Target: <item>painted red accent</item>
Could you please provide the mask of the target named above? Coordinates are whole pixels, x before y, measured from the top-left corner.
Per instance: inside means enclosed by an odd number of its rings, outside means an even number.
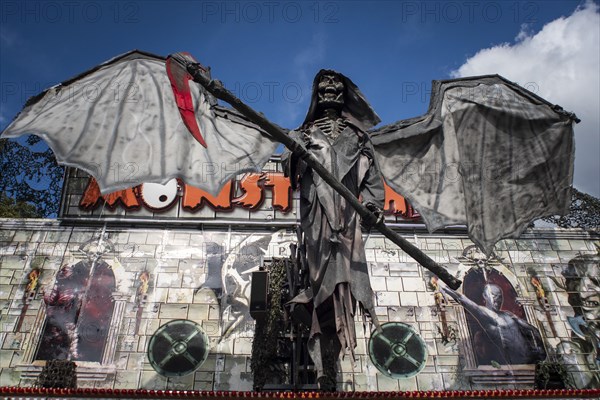
[[[397,398],[425,398],[456,397],[464,399],[474,398],[481,399],[513,397],[532,398],[548,397],[553,396],[565,398],[597,398],[600,393],[600,389],[549,389],[535,390],[531,389],[483,390],[463,391],[465,390],[441,391],[386,392],[335,392],[331,393],[305,392],[294,393],[290,392],[258,392],[218,391],[168,390],[124,389],[93,388],[67,389],[63,388],[59,389],[26,387],[5,386],[0,388],[0,394],[17,394],[46,395],[50,398],[67,395],[76,398],[91,398],[101,396],[106,396],[117,398],[124,396],[131,397],[180,397],[209,398],[220,397],[230,399],[249,397],[272,398],[288,398],[292,399],[309,398],[331,399],[336,398],[370,398],[374,397]]]
[[[182,198],[182,207],[189,211],[194,211],[200,209],[205,202],[210,205],[213,209],[221,211],[232,210],[232,203],[231,199],[233,195],[233,181],[228,181],[216,197],[205,191],[195,187],[187,185],[184,186],[184,192]]]
[[[272,204],[273,207],[285,213],[291,210],[292,206],[291,200],[292,196],[291,182],[288,177],[285,177],[283,173],[273,172],[267,172],[266,177],[265,186],[272,188],[273,193]]]
[[[252,210],[259,208],[264,200],[265,196],[264,191],[269,188],[272,193],[271,203],[272,207],[284,213],[290,212],[293,206],[292,199],[291,181],[280,172],[264,172],[260,173],[249,173],[240,179],[239,186],[243,194],[235,199],[233,181],[228,182],[217,196],[213,196],[202,190],[180,182],[183,187],[182,205],[185,210],[193,212],[201,208],[205,203],[217,211],[227,211],[232,210],[232,205],[237,205]],[[137,210],[143,207],[154,212],[161,212],[167,210],[176,204],[175,200],[165,208],[151,209],[142,201],[140,195],[142,185],[108,194],[102,195],[95,179],[90,177],[86,188],[79,202],[79,208],[90,211],[103,204],[111,210],[115,210],[119,205],[127,210]],[[421,217],[402,196],[392,190],[389,186],[385,185],[385,212],[410,219]]]
[[[320,398],[324,400],[343,398],[443,398],[449,397],[465,399],[514,398],[545,398],[554,396],[564,398],[597,398],[600,393],[600,389],[536,390],[529,389],[505,390],[483,390],[465,391],[461,390],[449,391],[377,392],[335,392],[331,393],[309,392],[294,393],[290,392],[241,392],[235,391],[229,392],[223,391],[209,392],[211,391],[175,390],[118,389],[61,389],[22,387],[0,387],[0,394],[12,394],[45,395],[49,398],[69,396],[76,398],[96,398],[100,396],[106,396],[114,398],[119,398],[123,396],[132,397],[158,397],[169,398],[173,397],[214,398],[236,399],[249,397],[262,398]]]
[[[89,178],[88,184],[80,200],[79,207],[86,210],[91,210],[97,208],[99,204],[104,203],[110,210],[114,210],[119,204],[123,205],[126,209],[139,209],[140,205],[135,192],[134,189],[127,189],[114,192],[106,195],[102,195],[96,180],[92,177]],[[104,202],[100,202],[101,198]]]
[[[240,197],[233,199],[233,203],[252,210],[258,208],[262,203],[264,198],[262,181],[264,177],[263,174],[253,173],[247,173],[239,180],[239,186],[243,193]]]
[[[403,196],[396,192],[389,186],[384,181],[385,197],[384,207],[384,211],[388,214],[393,214],[404,218],[411,219],[415,219],[420,218],[420,215],[410,204]]]
[[[189,85],[189,80],[192,79],[191,75],[184,69],[182,65],[175,61],[169,56],[166,61],[166,69],[180,114],[185,125],[193,136],[205,149],[207,145],[202,135],[195,116],[194,107]],[[182,53],[187,55],[193,59],[189,53]]]

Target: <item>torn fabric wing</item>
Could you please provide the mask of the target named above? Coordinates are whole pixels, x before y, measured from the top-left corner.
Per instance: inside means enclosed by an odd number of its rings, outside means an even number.
[[[237,174],[249,171],[260,171],[278,145],[269,139],[260,129],[236,112],[216,105],[216,101],[196,83],[190,85],[196,119],[206,145],[206,149],[191,135],[182,120],[166,70],[165,58],[138,51],[132,51],[106,62],[68,81],[48,89],[28,101],[23,110],[5,130],[2,137],[12,138],[27,134],[36,134],[48,143],[60,164],[80,168],[95,177],[103,194],[131,187],[146,182],[165,183],[174,178],[180,178],[189,184],[216,195],[224,184]]]
[[[519,236],[531,221],[544,216],[564,213],[568,210],[573,176],[574,147],[572,122],[577,118],[520,87],[496,75],[434,82],[429,110],[425,116],[401,121],[370,132],[376,155],[386,182],[396,191],[406,197],[422,216],[430,231],[449,225],[466,224],[472,240],[489,254],[499,239]]]

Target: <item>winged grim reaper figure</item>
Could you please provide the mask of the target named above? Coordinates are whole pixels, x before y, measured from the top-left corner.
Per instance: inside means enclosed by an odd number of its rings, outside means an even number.
[[[425,115],[371,130],[380,121],[355,84],[343,75],[326,69],[316,74],[310,108],[302,126],[289,134],[238,100],[187,53],[178,53],[166,58],[132,50],[33,97],[3,133],[4,138],[36,133],[50,145],[60,163],[82,169],[95,177],[103,194],[147,182],[165,183],[175,177],[216,195],[225,183],[240,172],[260,171],[280,141],[289,149],[287,163],[291,179],[301,188],[301,217],[312,288],[293,301],[313,305],[311,341],[319,376],[324,375],[319,350],[324,341],[333,338],[337,349],[355,347],[354,318],[357,305],[374,319],[373,302],[359,223],[374,226],[425,267],[433,271],[453,289],[461,283],[391,229],[380,218],[383,196],[381,177],[419,211],[430,231],[448,225],[465,224],[471,239],[488,255],[500,238],[518,237],[531,221],[542,216],[565,213],[569,207],[573,170],[574,147],[572,126],[577,117],[497,75],[434,82],[429,109]],[[233,110],[216,104],[215,96],[233,105]]]
[[[284,155],[284,165],[294,187],[300,186],[300,223],[303,232],[310,278],[310,288],[292,300],[292,307],[303,305],[312,310],[311,329],[308,348],[315,365],[320,384],[324,387],[335,388],[335,383],[327,379],[334,374],[326,372],[328,349],[333,349],[334,361],[342,348],[352,353],[356,343],[354,324],[356,305],[378,326],[374,306],[362,236],[360,218],[356,210],[347,204],[345,199],[308,167],[302,159],[298,159],[288,150]],[[302,126],[289,134],[300,143],[340,182],[371,211],[381,216],[384,199],[384,186],[367,131],[380,121],[357,87],[348,77],[331,70],[321,70],[315,77],[309,110]]]

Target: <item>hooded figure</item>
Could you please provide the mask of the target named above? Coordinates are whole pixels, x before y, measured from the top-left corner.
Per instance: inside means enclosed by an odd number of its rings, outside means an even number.
[[[341,115],[351,121],[356,125],[364,132],[372,128],[381,121],[379,117],[372,108],[354,82],[344,75],[334,70],[322,69],[317,74],[314,79],[313,83],[311,101],[306,117],[301,128],[307,127],[320,116],[319,105],[319,82],[324,75],[333,75],[339,77],[344,86],[343,99],[344,101],[341,110]]]
[[[315,365],[320,386],[326,389],[335,389],[335,375],[331,372],[342,348],[353,355],[356,344],[354,317],[358,307],[378,326],[374,312],[373,293],[370,284],[362,236],[360,215],[344,199],[301,160],[297,160],[288,152],[284,154],[284,167],[290,177],[294,188],[300,187],[300,219],[311,287],[297,296],[290,302],[293,308],[303,303],[312,314],[309,351]],[[380,212],[384,201],[384,187],[380,172],[374,157],[372,145],[366,131],[380,121],[355,84],[343,75],[331,70],[321,70],[315,77],[310,107],[303,125],[289,134],[303,144],[310,153],[371,210]]]

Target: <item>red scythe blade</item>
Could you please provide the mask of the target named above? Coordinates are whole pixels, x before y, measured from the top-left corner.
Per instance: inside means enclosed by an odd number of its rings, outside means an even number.
[[[185,125],[193,136],[200,144],[206,148],[207,144],[202,136],[201,132],[195,117],[194,108],[188,80],[192,79],[191,75],[187,72],[186,68],[170,56],[166,60],[166,69],[180,114]],[[198,62],[188,53],[177,53],[189,59],[195,63]]]

